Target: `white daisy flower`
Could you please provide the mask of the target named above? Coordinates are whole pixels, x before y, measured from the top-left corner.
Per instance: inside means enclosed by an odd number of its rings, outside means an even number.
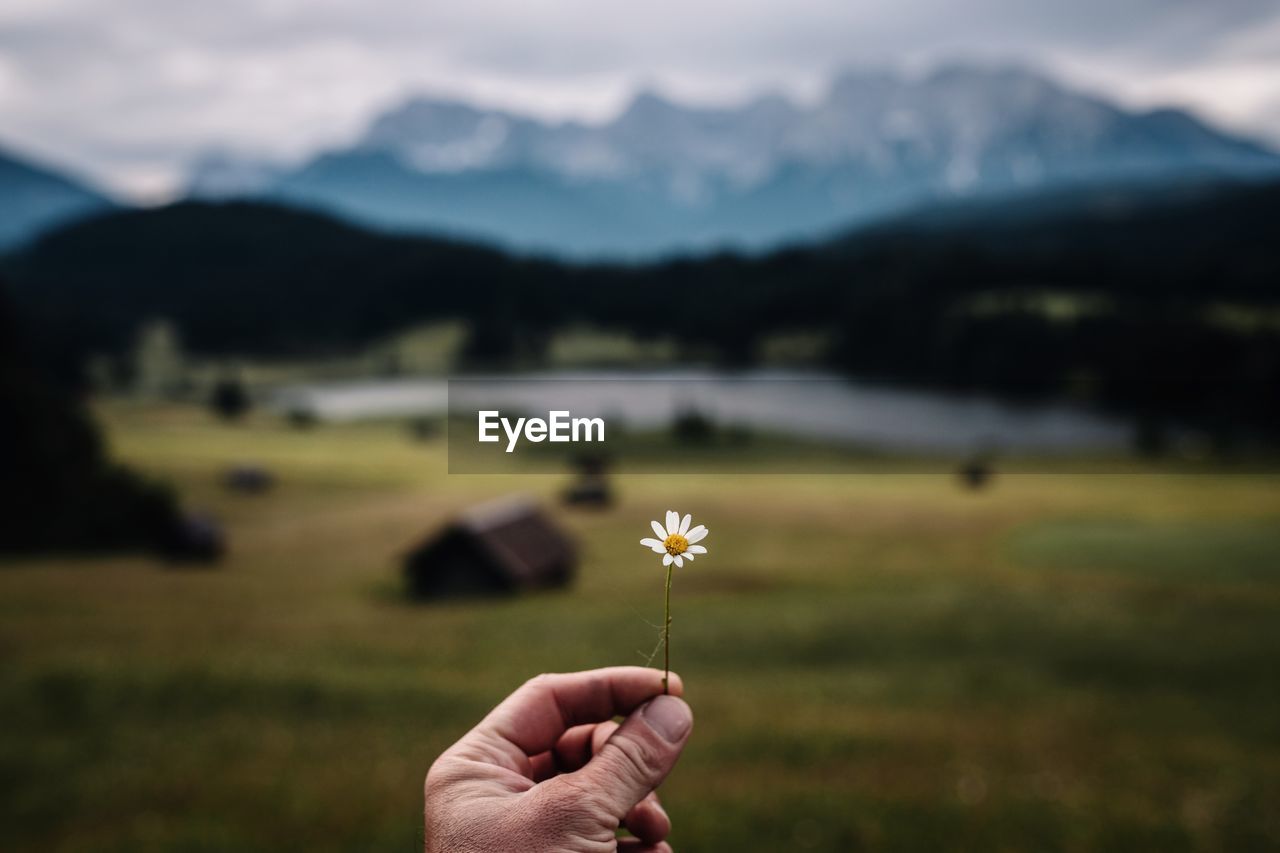
[[[652,528],[658,538],[645,538],[639,542],[658,554],[663,554],[663,566],[670,566],[673,562],[676,567],[682,567],[684,560],[693,561],[695,556],[706,554],[707,550],[704,546],[696,544],[706,537],[709,532],[705,526],[699,525],[690,529],[691,515],[687,514],[682,517],[676,512],[667,510],[665,527],[657,521],[651,521]]]

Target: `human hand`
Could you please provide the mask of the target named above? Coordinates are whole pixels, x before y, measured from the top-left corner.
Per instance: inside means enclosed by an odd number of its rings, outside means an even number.
[[[569,674],[540,675],[524,684],[434,762],[425,780],[425,844],[427,853],[550,853],[658,853],[671,850],[665,840],[672,826],[654,791],[674,766],[690,734],[693,714],[681,698],[683,682],[672,673],[669,696],[662,695],[661,672],[643,667],[616,667]],[[618,827],[625,827],[634,838],[616,838]],[[611,718],[628,715],[620,726]]]

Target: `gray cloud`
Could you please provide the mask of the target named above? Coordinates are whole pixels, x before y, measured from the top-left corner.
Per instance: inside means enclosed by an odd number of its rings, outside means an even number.
[[[676,96],[704,100],[735,98],[763,88],[812,93],[832,70],[851,65],[922,65],[957,56],[1031,62],[1131,103],[1175,103],[1194,107],[1231,126],[1280,139],[1280,9],[1270,0],[1076,0],[972,0],[961,7],[952,0],[774,0],[749,4],[736,0],[652,0],[643,4],[613,0],[476,0],[450,4],[409,0],[226,0],[212,5],[159,0],[8,0],[0,10],[0,109],[4,140],[82,169],[118,188],[141,195],[171,190],[189,158],[213,146],[294,158],[353,137],[373,113],[416,91],[448,92],[549,115],[601,116],[617,108],[636,84],[656,85]]]

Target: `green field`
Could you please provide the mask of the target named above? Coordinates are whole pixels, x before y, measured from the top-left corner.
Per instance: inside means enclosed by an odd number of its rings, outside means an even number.
[[[232,553],[218,569],[168,569],[148,558],[10,560],[0,564],[0,787],[0,850],[413,850],[420,846],[421,779],[434,756],[518,683],[538,672],[642,662],[656,644],[663,572],[638,541],[666,508],[691,512],[710,527],[709,556],[676,573],[672,655],[698,719],[691,745],[664,790],[677,850],[1251,851],[1280,848],[1280,477],[1228,474],[1002,476],[987,492],[963,493],[949,476],[631,475],[620,480],[621,503],[609,513],[554,512],[582,543],[581,577],[572,591],[505,601],[413,606],[400,597],[397,557],[456,509],[517,490],[552,502],[565,480],[551,476],[448,476],[443,441],[413,442],[400,424],[331,425],[299,433],[267,419],[223,427],[195,409],[114,403],[100,410],[116,455],[177,485],[189,506],[213,509],[228,525]],[[262,462],[282,480],[275,492],[251,498],[223,491],[219,474],[234,461]]]

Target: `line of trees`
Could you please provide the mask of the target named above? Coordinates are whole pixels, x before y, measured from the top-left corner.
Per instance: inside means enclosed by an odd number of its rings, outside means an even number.
[[[268,206],[185,204],[165,209],[114,215],[55,234],[6,263],[25,311],[46,344],[48,361],[70,373],[87,352],[120,352],[132,342],[141,318],[172,317],[191,351],[205,354],[314,356],[347,353],[384,335],[432,319],[462,319],[472,327],[466,354],[472,364],[498,366],[537,361],[556,330],[581,325],[624,332],[643,340],[671,338],[726,365],[750,365],[765,337],[807,331],[829,342],[822,358],[828,366],[852,374],[1025,396],[1069,394],[1138,413],[1275,429],[1280,374],[1280,257],[1270,227],[1280,220],[1280,186],[1202,187],[1194,192],[1134,196],[1126,209],[1105,193],[1019,210],[1008,205],[895,223],[817,246],[795,248],[757,257],[731,253],[642,264],[567,264],[439,240],[370,234],[317,215]]]

